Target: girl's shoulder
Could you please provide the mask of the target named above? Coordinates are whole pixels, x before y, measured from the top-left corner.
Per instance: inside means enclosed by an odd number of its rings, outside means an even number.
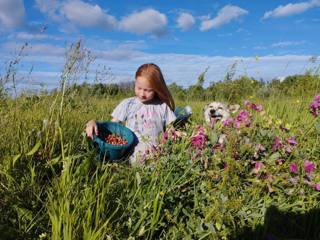
[[[164,102],[160,100],[156,101],[158,102],[155,102],[154,106],[159,110],[157,111],[164,113],[171,112],[171,110],[169,106]]]
[[[155,108],[162,110],[162,111],[166,111],[171,108],[163,101],[162,102],[159,98],[155,98],[157,99],[153,99],[155,100],[153,101],[149,104],[153,107],[157,107]]]
[[[136,102],[136,97],[131,97],[123,99],[120,103],[120,105],[123,105],[132,104]]]

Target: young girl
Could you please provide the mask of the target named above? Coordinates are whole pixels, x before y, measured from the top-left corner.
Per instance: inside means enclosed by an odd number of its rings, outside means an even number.
[[[140,66],[136,72],[135,77],[135,97],[124,99],[114,110],[111,115],[113,122],[121,122],[123,123],[134,132],[138,139],[138,142],[132,155],[129,160],[131,164],[140,163],[141,158],[152,146],[157,144],[157,140],[160,133],[165,130],[165,127],[176,119],[174,112],[175,105],[172,96],[169,91],[165,82],[161,71],[159,67],[151,62]],[[98,136],[98,129],[95,121],[91,120],[86,124],[86,128],[85,130],[88,137],[92,138],[93,132]]]

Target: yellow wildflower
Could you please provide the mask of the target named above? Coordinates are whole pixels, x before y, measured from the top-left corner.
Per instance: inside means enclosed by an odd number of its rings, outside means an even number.
[[[290,130],[292,126],[290,125],[292,124],[286,123],[285,126],[286,129]]]

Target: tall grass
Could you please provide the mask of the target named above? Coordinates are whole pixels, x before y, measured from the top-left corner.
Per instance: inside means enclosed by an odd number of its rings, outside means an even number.
[[[1,126],[0,139],[0,230],[2,239],[176,239],[263,239],[270,237],[285,239],[292,238],[319,239],[319,193],[311,183],[320,183],[319,160],[319,133],[315,125],[319,120],[311,116],[307,107],[313,96],[309,94],[302,97],[274,95],[265,99],[256,94],[249,100],[263,105],[263,112],[250,111],[252,123],[250,127],[238,129],[219,126],[214,130],[204,126],[203,107],[210,100],[215,100],[216,96],[204,100],[190,100],[187,104],[193,108],[193,114],[181,137],[173,137],[169,132],[169,140],[159,145],[157,150],[148,157],[144,166],[130,167],[126,161],[118,163],[102,162],[96,157],[96,151],[83,134],[84,125],[89,119],[109,120],[111,112],[125,93],[116,97],[84,96],[70,90],[72,84],[85,70],[91,60],[88,52],[83,53],[80,42],[71,47],[61,79],[61,87],[58,91],[46,94],[2,98],[0,102]],[[299,144],[289,153],[284,150],[272,151],[275,136],[284,140],[293,135]],[[191,140],[200,128],[204,128],[206,139],[204,148],[194,147]],[[309,177],[302,166],[305,160],[312,161],[318,166]],[[228,140],[223,149],[216,145],[217,139],[221,133],[228,135]],[[299,165],[298,174],[291,173],[288,168],[292,162]],[[265,166],[260,170],[255,169],[255,162],[262,162]],[[266,150],[256,152],[257,145],[262,143]],[[185,105],[184,101],[177,99],[177,105]],[[237,101],[243,108],[244,97]]]

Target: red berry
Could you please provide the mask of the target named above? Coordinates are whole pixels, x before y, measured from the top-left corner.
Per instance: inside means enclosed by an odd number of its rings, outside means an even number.
[[[121,137],[114,134],[108,134],[110,135],[106,135],[105,138],[105,142],[112,145],[123,145],[127,144],[127,141]]]

